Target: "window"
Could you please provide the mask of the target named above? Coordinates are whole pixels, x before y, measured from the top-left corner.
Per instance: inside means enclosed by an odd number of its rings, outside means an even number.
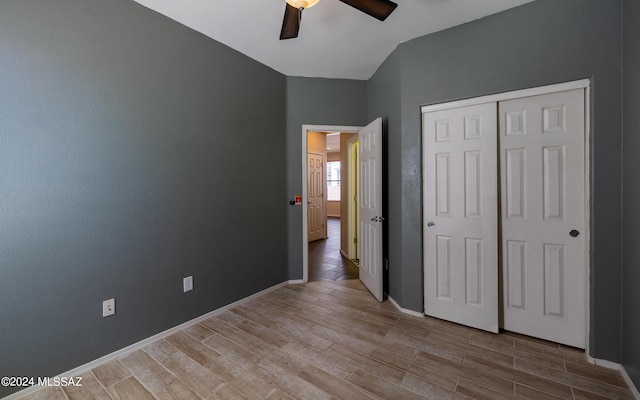
[[[327,164],[327,201],[340,201],[340,161],[328,161]]]

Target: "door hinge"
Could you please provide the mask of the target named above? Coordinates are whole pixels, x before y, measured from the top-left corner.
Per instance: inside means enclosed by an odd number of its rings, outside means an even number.
[[[357,238],[354,238],[353,240],[354,244],[357,244]]]

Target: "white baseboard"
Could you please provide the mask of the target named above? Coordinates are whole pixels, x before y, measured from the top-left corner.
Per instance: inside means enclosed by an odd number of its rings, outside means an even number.
[[[588,355],[587,356],[587,361],[595,365],[610,369],[616,370],[620,371],[622,367],[621,364],[602,359],[594,358]]]
[[[591,363],[602,367],[619,371],[628,385],[634,396],[636,400],[640,400],[640,393],[628,374],[624,366],[618,363],[613,362],[606,360],[594,358],[590,356],[587,356],[587,361]]]
[[[397,309],[403,313],[414,316],[419,317],[424,317],[424,314],[419,312],[403,308],[390,296],[387,296],[389,300]]]
[[[296,280],[290,280],[286,283],[289,284],[300,284],[307,283],[302,279],[298,279]]]
[[[123,356],[131,352],[141,349],[147,345],[171,335],[191,325],[198,323],[246,302],[291,283],[303,283],[302,280],[298,281],[286,281],[219,308],[176,326],[111,353],[59,375],[56,377],[75,377],[91,370],[99,365]],[[32,386],[3,398],[2,400],[15,400],[21,397],[29,395],[44,388],[39,386]]]
[[[634,396],[636,400],[640,400],[640,392],[631,379],[625,369],[624,366],[621,366],[620,371],[623,377],[627,383]]]

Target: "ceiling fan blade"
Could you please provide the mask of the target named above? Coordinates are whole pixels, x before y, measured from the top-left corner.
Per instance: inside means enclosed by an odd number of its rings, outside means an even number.
[[[287,3],[286,6],[280,37],[280,40],[289,39],[298,37],[302,12],[302,9],[298,9],[292,6]]]
[[[397,4],[392,1],[388,0],[340,0],[340,1],[353,7],[381,21],[383,21],[394,11],[397,6]]]

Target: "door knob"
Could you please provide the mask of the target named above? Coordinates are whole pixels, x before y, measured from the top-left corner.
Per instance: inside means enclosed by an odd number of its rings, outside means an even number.
[[[574,230],[571,230],[569,234],[570,234],[570,236],[575,238],[576,237],[580,235],[580,232],[578,230],[572,229]]]
[[[435,223],[433,221],[429,221],[427,224],[427,227],[430,228],[430,229],[435,227]]]

